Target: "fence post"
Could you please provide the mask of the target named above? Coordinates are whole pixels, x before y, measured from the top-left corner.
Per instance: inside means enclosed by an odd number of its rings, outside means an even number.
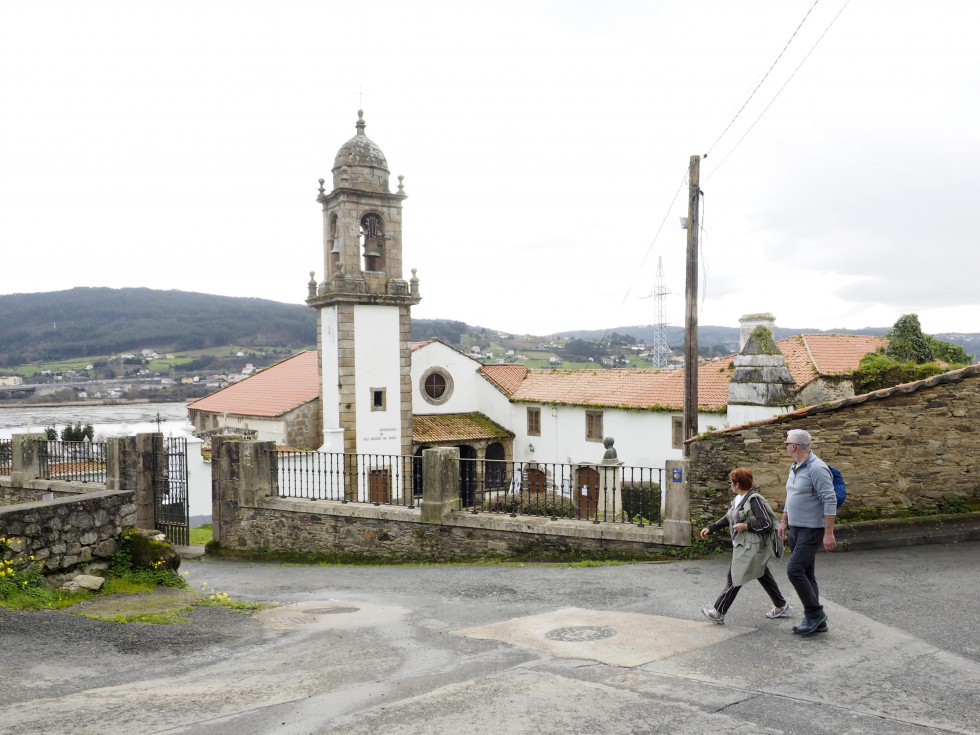
[[[213,538],[217,543],[222,540],[225,525],[234,526],[240,507],[255,506],[257,499],[278,493],[278,479],[276,465],[276,444],[272,441],[245,441],[215,436],[212,440],[212,516]]]
[[[156,526],[154,484],[155,455],[154,438],[155,434],[145,433],[133,437],[133,441],[129,448],[132,453],[130,460],[137,511],[137,528],[152,529]]]
[[[41,477],[41,445],[46,439],[45,434],[18,434],[12,436],[11,447],[12,454],[11,459],[11,486],[23,488],[27,487],[30,482]]]
[[[664,489],[662,496],[662,523],[665,543],[677,546],[690,546],[692,542],[692,528],[690,520],[690,500],[689,477],[690,462],[686,460],[666,460]]]
[[[459,484],[460,480],[459,459],[459,448],[425,448],[422,453],[423,475],[423,495],[421,505],[421,520],[425,523],[442,523],[443,519],[460,505]]]

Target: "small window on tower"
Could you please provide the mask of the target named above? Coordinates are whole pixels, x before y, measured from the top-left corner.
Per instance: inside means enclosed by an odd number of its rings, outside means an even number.
[[[371,411],[386,411],[386,388],[371,388]]]

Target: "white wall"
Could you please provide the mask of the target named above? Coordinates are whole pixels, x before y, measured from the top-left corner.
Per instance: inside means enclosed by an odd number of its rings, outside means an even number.
[[[421,415],[431,414],[467,413],[481,410],[482,384],[499,395],[501,394],[477,373],[482,364],[439,342],[431,342],[414,350],[412,354],[412,397],[413,413]],[[452,377],[453,383],[452,393],[446,401],[438,405],[427,402],[421,387],[421,379],[431,367],[440,367]]]
[[[212,496],[211,463],[205,460],[201,453],[203,441],[195,437],[187,437],[187,461],[189,512],[189,516],[212,516]]]
[[[479,374],[480,363],[441,343],[433,342],[414,350],[412,359],[413,411],[417,414],[440,414],[479,411],[498,424],[514,433],[514,460],[559,463],[600,462],[605,452],[603,443],[585,440],[585,410],[602,410],[604,435],[614,437],[618,458],[628,465],[663,468],[667,459],[683,459],[683,450],[672,448],[672,417],[682,412],[633,411],[524,403],[513,403],[491,383]],[[420,386],[421,377],[433,366],[441,367],[452,376],[454,383],[453,395],[444,404],[432,405],[423,398]],[[526,408],[535,406],[541,408],[541,436],[527,436]],[[698,419],[699,431],[706,431],[709,427],[722,428],[728,424],[727,415],[702,413]],[[533,454],[528,448],[534,446]]]
[[[322,418],[325,438],[328,430],[335,430],[340,428],[338,386],[339,380],[337,306],[330,306],[321,309],[320,316],[321,333],[320,337],[322,348],[321,356],[322,372]],[[342,431],[340,449],[335,451],[343,451]]]
[[[357,336],[355,354],[355,378],[357,440],[356,453],[363,454],[401,455],[402,450],[400,398],[400,339],[398,307],[377,305],[356,305],[354,309],[354,332]],[[385,389],[386,411],[372,411],[371,388]]]

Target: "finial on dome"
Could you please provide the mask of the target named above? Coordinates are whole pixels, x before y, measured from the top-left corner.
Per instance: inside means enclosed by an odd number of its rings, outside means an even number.
[[[358,113],[358,119],[356,125],[357,131],[358,129],[358,134],[363,135],[366,124],[363,118],[363,110],[359,108]]]

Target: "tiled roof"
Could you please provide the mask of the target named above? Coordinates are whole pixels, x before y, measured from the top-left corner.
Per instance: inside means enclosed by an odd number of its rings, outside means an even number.
[[[751,422],[751,425],[777,423],[791,423],[801,418],[831,411],[836,411],[842,408],[880,400],[899,394],[908,394],[940,385],[960,382],[972,378],[980,378],[980,363],[974,365],[929,377],[921,380],[890,387],[867,393],[805,407],[776,416]],[[725,434],[742,430],[748,423],[710,432],[714,434]],[[687,440],[687,444],[696,441],[697,437]]]
[[[510,394],[511,400],[534,403],[578,405],[615,408],[677,410],[682,409],[684,396],[683,370],[612,369],[608,370],[551,370],[529,371],[520,386]],[[698,369],[699,408],[706,411],[721,410],[727,405],[731,357],[701,364]]]
[[[862,357],[888,345],[888,339],[880,336],[821,334],[810,334],[803,337],[820,375],[843,375],[851,373],[857,368]]]
[[[528,368],[520,364],[494,364],[481,366],[480,372],[501,391],[509,397],[518,389],[528,372]]]
[[[614,369],[610,370],[527,370],[519,365],[485,365],[480,372],[510,399],[519,402],[641,409],[682,410],[684,397],[683,370]],[[886,338],[861,335],[816,334],[790,337],[777,343],[785,358],[798,390],[820,375],[844,375],[854,371],[864,355],[888,344]],[[727,406],[729,385],[735,354],[698,365],[698,404],[701,411],[722,411]]]
[[[506,438],[514,435],[493,422],[483,414],[475,412],[463,414],[445,414],[413,415],[413,439],[419,443],[429,443],[485,439]]]
[[[266,368],[239,382],[188,405],[188,409],[257,417],[276,417],[319,396],[318,356],[316,351],[306,351]]]

